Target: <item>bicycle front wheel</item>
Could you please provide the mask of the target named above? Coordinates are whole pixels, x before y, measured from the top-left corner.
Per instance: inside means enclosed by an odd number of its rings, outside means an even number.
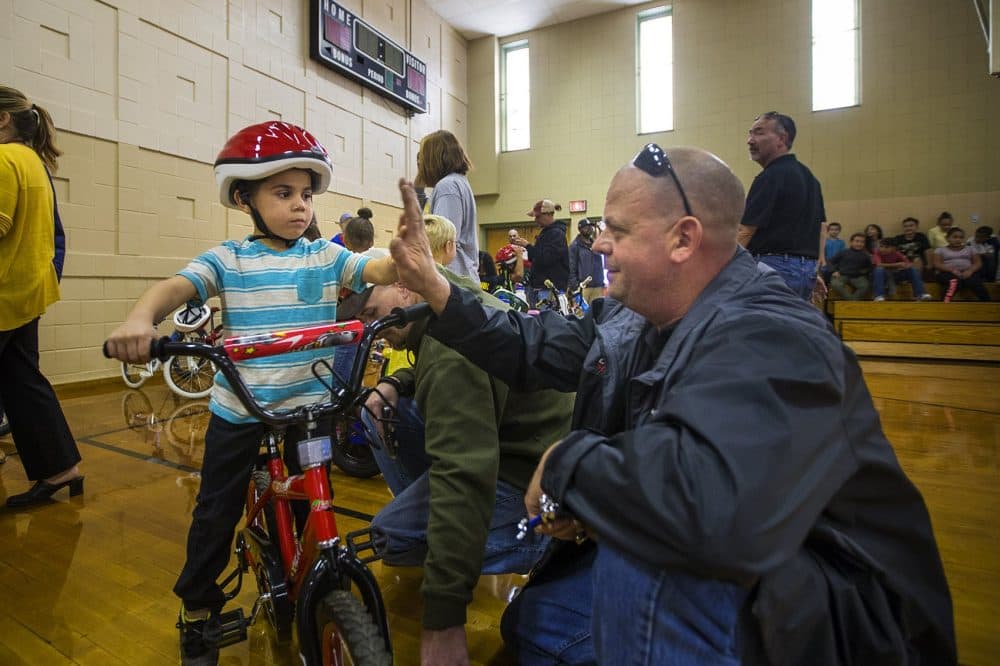
[[[141,387],[149,375],[147,364],[136,364],[125,362],[121,362],[121,375],[126,385],[131,388],[136,389]]]
[[[177,394],[185,398],[194,399],[205,397],[210,394],[216,369],[213,363],[205,359],[187,356],[175,356],[169,358],[164,365],[164,378],[169,387]]]
[[[329,593],[322,601],[317,610],[317,627],[319,631],[323,666],[357,665],[364,666],[390,666],[392,661],[378,628],[362,603],[349,592],[342,590],[336,590]]]

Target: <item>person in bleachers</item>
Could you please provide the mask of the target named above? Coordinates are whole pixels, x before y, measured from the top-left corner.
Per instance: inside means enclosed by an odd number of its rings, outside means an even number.
[[[937,225],[929,230],[927,235],[932,249],[936,249],[948,245],[947,236],[948,232],[954,223],[952,216],[949,212],[945,211],[940,214],[937,221]]]
[[[895,238],[897,248],[917,269],[921,271],[929,266],[926,260],[928,251],[931,246],[926,235],[918,231],[919,221],[913,217],[907,217],[902,222],[903,233]]]
[[[910,282],[913,288],[914,296],[921,301],[933,299],[926,291],[918,270],[913,265],[897,248],[895,238],[889,237],[880,240],[878,249],[872,257],[873,269],[873,289],[874,301],[879,302],[885,300],[887,281],[889,285],[889,291],[894,292],[894,283]]]
[[[880,226],[876,224],[868,224],[865,229],[865,248],[869,253],[873,255],[877,252],[879,242],[884,236],[883,232]]]
[[[832,271],[829,267],[829,263],[830,259],[838,254],[846,248],[846,242],[839,237],[842,229],[840,222],[830,222],[825,225],[826,237],[824,244],[823,255],[821,259],[820,275],[825,285],[830,283]]]
[[[997,259],[1000,255],[1000,240],[993,236],[993,229],[988,226],[981,226],[976,229],[974,238],[969,240],[968,244],[980,258],[982,266],[976,275],[984,282],[992,282],[997,280]]]
[[[872,266],[872,257],[865,249],[866,237],[864,233],[856,232],[850,236],[850,246],[833,257],[829,263],[832,271],[830,288],[843,298],[850,300],[859,300],[866,295],[870,287],[869,278]]]
[[[950,227],[947,236],[947,246],[935,248],[933,256],[936,280],[946,288],[944,302],[950,302],[958,288],[968,287],[980,301],[989,301],[990,298],[981,280],[977,275],[982,266],[981,258],[971,247],[965,244],[965,232],[957,227]]]

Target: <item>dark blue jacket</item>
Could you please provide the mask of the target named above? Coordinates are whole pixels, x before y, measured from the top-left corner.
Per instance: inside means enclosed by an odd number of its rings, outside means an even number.
[[[630,372],[648,323],[641,316],[610,299],[596,299],[587,316],[577,321],[549,311],[534,317],[489,310],[454,288],[445,310],[427,330],[512,386],[577,391],[572,433],[548,456],[542,487],[596,534],[598,541],[656,567],[681,569],[709,578],[733,581],[753,590],[741,618],[745,664],[955,664],[957,660],[950,595],[924,500],[902,471],[883,432],[854,354],[838,339],[820,311],[793,296],[776,273],[762,274],[747,251],[738,250],[731,263],[703,290],[648,369]]]

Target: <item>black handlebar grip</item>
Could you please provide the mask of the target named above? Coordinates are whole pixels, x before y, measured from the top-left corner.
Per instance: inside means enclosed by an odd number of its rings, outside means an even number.
[[[108,351],[107,341],[103,341],[105,342],[102,345],[102,352],[105,358],[106,358],[110,359],[111,357]]]
[[[162,346],[166,343],[171,342],[171,338],[166,336],[152,340],[150,344],[150,357],[158,359],[162,361],[169,355],[162,352]]]
[[[411,322],[419,320],[429,316],[432,312],[430,305],[424,302],[403,308],[394,308],[391,313],[400,318],[399,327]]]

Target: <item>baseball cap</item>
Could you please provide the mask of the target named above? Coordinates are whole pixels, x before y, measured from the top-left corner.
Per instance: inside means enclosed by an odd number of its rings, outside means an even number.
[[[336,317],[337,321],[341,321],[357,319],[359,314],[364,308],[374,288],[370,286],[361,292],[353,292],[341,300],[337,308]]]
[[[340,216],[339,220],[339,224],[343,224],[351,219],[356,216],[349,212],[345,212]]]
[[[578,230],[582,229],[585,227],[594,227],[597,225],[588,218],[585,217],[579,220],[577,224]]]
[[[552,200],[544,199],[536,202],[531,210],[526,213],[527,216],[532,217],[536,217],[543,214],[553,213],[562,209],[561,205],[555,204]]]

